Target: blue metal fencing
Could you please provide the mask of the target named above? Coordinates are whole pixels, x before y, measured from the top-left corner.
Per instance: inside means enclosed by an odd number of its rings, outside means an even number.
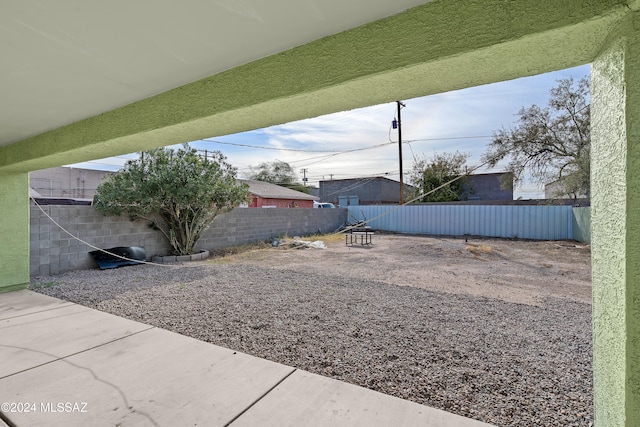
[[[474,235],[492,237],[533,239],[540,240],[562,240],[573,239],[572,225],[573,217],[571,206],[536,206],[460,205],[409,205],[400,207],[389,205],[349,206],[349,216],[351,220],[366,220],[373,229],[411,234],[452,235]]]

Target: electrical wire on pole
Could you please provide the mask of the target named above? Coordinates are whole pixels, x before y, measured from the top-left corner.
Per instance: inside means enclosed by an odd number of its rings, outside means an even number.
[[[404,202],[404,195],[403,172],[403,164],[402,145],[401,122],[401,108],[406,106],[402,101],[396,101],[397,105],[397,120],[392,121],[392,127],[397,128],[398,132],[399,161],[399,166],[400,174],[399,173],[400,180],[400,184],[399,203],[401,206]]]

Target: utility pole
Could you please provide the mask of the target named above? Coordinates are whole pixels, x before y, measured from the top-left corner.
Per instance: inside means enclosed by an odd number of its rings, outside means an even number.
[[[395,128],[397,127],[398,132],[399,162],[400,175],[399,173],[400,183],[399,203],[401,206],[404,202],[404,195],[403,172],[403,165],[402,144],[401,121],[401,108],[406,106],[400,101],[396,101],[397,105],[397,123],[394,119],[393,126]]]
[[[306,184],[308,180],[306,176],[306,172],[309,170],[307,168],[302,168],[304,169],[301,169],[302,174],[303,172],[303,183],[306,187]]]

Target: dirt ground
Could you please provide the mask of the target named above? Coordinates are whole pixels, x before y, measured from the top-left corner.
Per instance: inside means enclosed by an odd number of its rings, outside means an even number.
[[[481,238],[467,238],[423,236],[376,233],[373,237],[371,245],[346,245],[343,236],[325,241],[326,249],[298,248],[291,245],[292,239],[283,240],[279,247],[254,250],[226,257],[224,262],[238,261],[268,265],[276,269],[289,269],[296,264],[312,271],[316,270],[403,286],[412,286],[439,291],[500,299],[505,301],[530,305],[541,305],[548,297],[563,298],[578,302],[591,304],[591,269],[590,246],[572,241],[533,241]],[[312,241],[304,237],[302,241]]]

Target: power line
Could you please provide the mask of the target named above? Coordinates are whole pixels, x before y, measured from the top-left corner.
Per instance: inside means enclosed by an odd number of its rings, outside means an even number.
[[[304,159],[289,162],[289,163],[302,162],[319,158],[326,158],[341,154],[378,148],[388,145],[395,144],[395,142],[391,141],[387,143],[378,144],[373,146],[364,147],[341,151],[339,150],[313,150],[277,147],[271,147],[222,141],[210,139],[203,139],[199,141],[211,142],[219,144],[242,147],[268,150],[279,151],[305,152],[314,153],[332,153],[325,156],[320,156]],[[486,138],[493,137],[490,135],[479,135],[477,136],[461,136],[445,137],[423,138],[406,140],[402,141],[404,143],[434,141]]]
[[[269,150],[282,151],[304,152],[315,153],[334,153],[340,150],[309,150],[303,149],[285,148],[271,147],[237,143],[227,142],[210,139],[206,138],[199,141],[212,142],[218,144],[234,146],[250,148]]]
[[[331,154],[323,156],[319,156],[307,159],[295,160],[287,163],[296,163],[305,162],[311,160],[320,159],[320,160],[302,165],[300,166],[306,166],[318,163],[320,162],[339,155],[362,151],[379,148],[385,146],[391,145],[395,143],[385,143],[374,146],[359,148],[338,152]]]
[[[397,169],[392,171],[386,171],[377,173],[359,174],[340,174],[332,173],[311,175],[307,177],[311,180],[326,181],[325,177],[328,175],[331,177],[329,180],[347,179],[356,178],[365,178],[385,176],[397,174],[398,173]]]
[[[433,141],[453,140],[468,139],[491,138],[494,136],[490,135],[480,135],[478,136],[467,136],[451,137],[429,138],[416,139],[406,140],[403,142],[408,143],[414,142]]]
[[[298,165],[301,166],[307,166],[319,163],[323,161],[339,155],[375,149],[395,144],[395,142],[388,142],[371,146],[363,147],[340,151],[336,150],[315,150],[271,147],[222,141],[207,138],[200,141],[226,145],[265,150],[298,152],[319,153],[327,153],[329,154],[302,159],[289,161],[288,163],[305,163],[313,160],[317,160],[310,163]],[[423,138],[404,140],[401,143],[409,144],[412,142],[422,142],[448,140],[468,139],[487,138],[491,135],[480,135],[478,136],[461,136],[445,137]],[[105,159],[89,160],[82,163],[106,166],[117,169],[122,167],[122,164],[104,162]],[[136,153],[131,153],[124,155],[109,157],[116,159],[126,161],[135,159],[135,157],[125,157],[130,156]]]

